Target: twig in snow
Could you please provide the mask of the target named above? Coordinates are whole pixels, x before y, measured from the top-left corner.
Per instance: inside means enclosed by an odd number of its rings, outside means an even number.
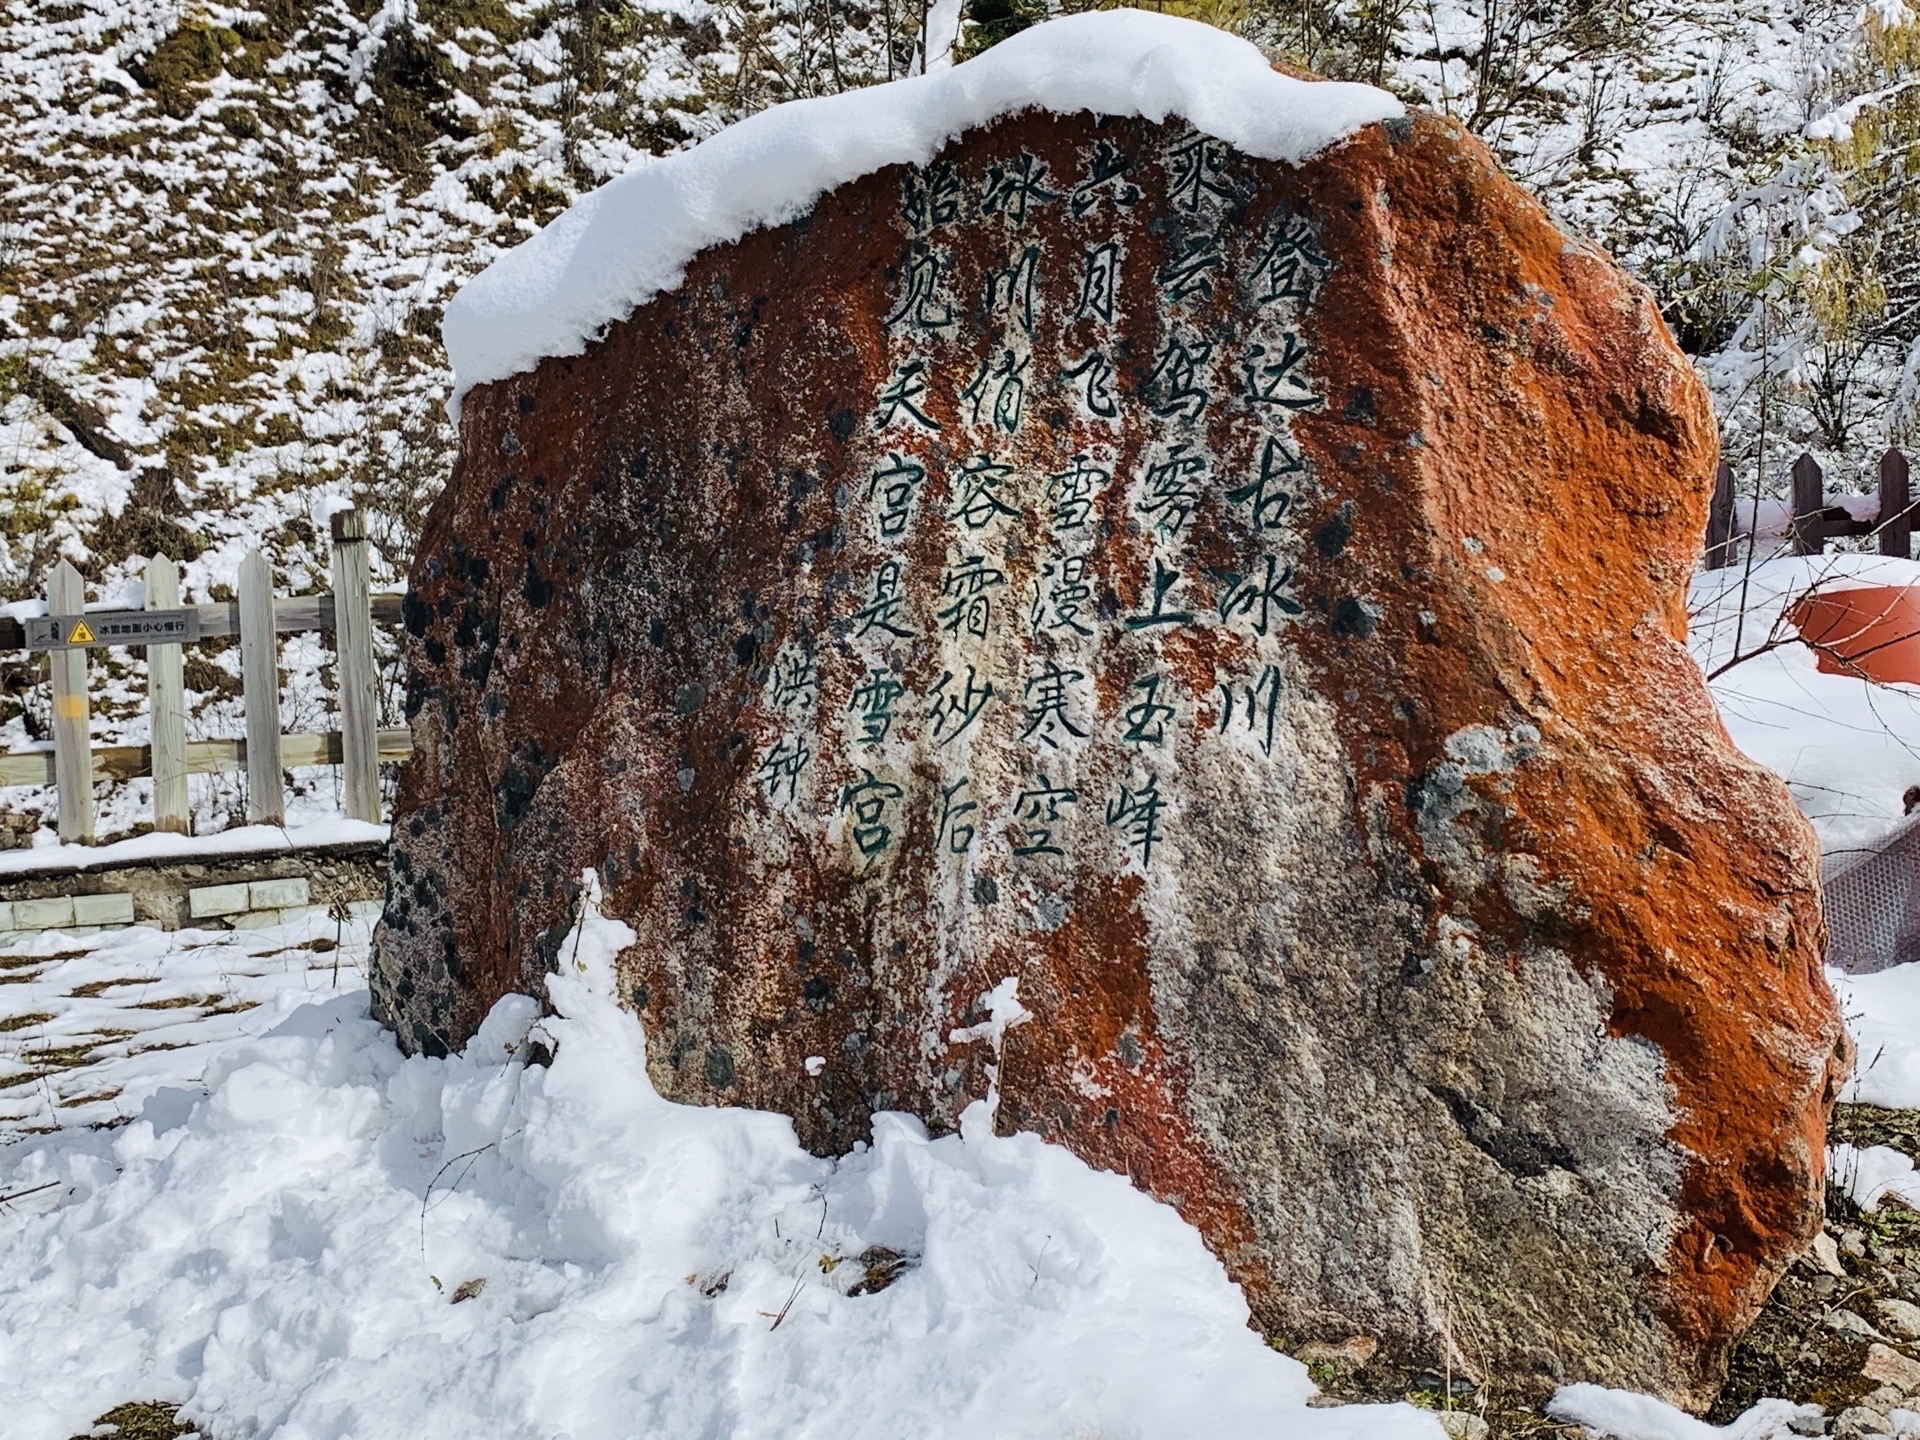
[[[777,1314],[773,1315],[769,1331],[777,1330],[788,1314],[799,1295],[804,1284],[804,1278],[796,1280],[794,1288]]]
[[[56,1180],[0,1196],[0,1206],[57,1187],[61,1182]]]
[[[441,1284],[428,1267],[425,1224],[427,1215],[432,1206],[431,1201],[435,1185],[448,1170],[463,1161],[470,1162],[458,1178],[448,1186],[446,1195],[454,1193],[480,1155],[498,1146],[501,1140],[496,1140],[454,1157],[445,1162],[430,1180],[423,1194],[419,1218],[420,1236],[420,1250],[423,1267],[439,1289]],[[511,1138],[521,1132],[516,1130],[499,1139]]]
[[[1037,1265],[1030,1263],[1028,1267],[1032,1270],[1034,1278],[1030,1285],[1030,1292],[1035,1288],[1042,1277]],[[1044,1258],[1053,1238],[1050,1233],[1044,1242],[1040,1256],[1036,1259]]]

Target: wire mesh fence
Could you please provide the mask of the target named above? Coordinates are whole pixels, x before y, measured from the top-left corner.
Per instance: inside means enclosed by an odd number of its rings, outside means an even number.
[[[1920,959],[1920,814],[1914,815],[1873,847],[1830,854],[1824,866],[1825,911],[1828,930],[1827,963],[1850,974],[1870,973]]]

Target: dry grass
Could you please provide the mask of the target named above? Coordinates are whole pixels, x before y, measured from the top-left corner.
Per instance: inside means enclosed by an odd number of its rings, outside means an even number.
[[[108,1090],[75,1096],[60,1102],[60,1108],[67,1109],[78,1108],[89,1104],[106,1102],[116,1098],[122,1093],[122,1087],[115,1087]]]
[[[134,1402],[117,1406],[97,1419],[92,1435],[110,1434],[117,1440],[189,1440],[199,1434],[195,1427],[182,1423],[178,1417],[178,1406],[167,1402]],[[87,1440],[86,1436],[75,1436],[72,1440]],[[101,1432],[104,1426],[114,1427],[111,1431]]]
[[[70,993],[73,998],[98,998],[112,988],[158,983],[160,977],[144,976],[136,976],[95,981],[74,988]]]
[[[9,954],[0,956],[0,972],[12,971],[45,964],[49,957],[32,954]]]
[[[97,1051],[110,1043],[137,1035],[136,1031],[121,1029],[103,1029],[86,1038],[64,1046],[48,1047],[23,1052],[15,1058],[32,1068],[32,1078],[39,1079],[54,1073],[81,1068],[93,1062]]]

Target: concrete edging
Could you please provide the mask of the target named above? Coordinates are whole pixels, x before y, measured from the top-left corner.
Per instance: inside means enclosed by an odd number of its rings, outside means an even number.
[[[384,904],[387,870],[386,845],[365,841],[293,851],[247,852],[150,859],[97,868],[71,868],[0,877],[0,943],[10,943],[48,929],[83,935],[137,923],[161,928],[256,929],[313,914],[335,914],[361,919],[376,917]]]

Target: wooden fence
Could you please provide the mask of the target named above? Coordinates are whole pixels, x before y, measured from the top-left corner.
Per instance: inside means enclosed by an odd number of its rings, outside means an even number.
[[[47,651],[53,711],[53,748],[0,754],[0,785],[56,785],[60,839],[90,844],[94,834],[93,781],[152,776],[155,829],[183,833],[188,829],[188,775],[242,770],[246,775],[248,821],[281,824],[285,815],[284,767],[320,764],[343,765],[344,807],[349,818],[380,820],[379,763],[407,758],[412,746],[406,728],[379,729],[372,625],[400,622],[399,595],[372,596],[364,519],[349,509],[332,516],[332,594],[276,598],[266,558],[255,549],[243,560],[235,603],[180,606],[178,565],[163,555],[147,561],[145,610],[86,610],[83,577],[65,560],[56,565],[47,584],[48,617],[23,622],[0,618],[0,649]],[[306,631],[331,631],[338,660],[341,730],[322,734],[283,734],[280,727],[278,635]],[[245,739],[186,740],[182,645],[234,635],[240,640]],[[146,647],[151,740],[148,745],[97,747],[91,743],[88,650],[116,646]]]
[[[1792,467],[1788,531],[1791,554],[1804,556],[1823,553],[1828,538],[1877,536],[1879,554],[1910,558],[1916,508],[1910,489],[1910,469],[1907,457],[1898,449],[1889,449],[1880,458],[1878,508],[1872,518],[1857,517],[1845,507],[1826,502],[1823,470],[1810,454],[1802,454]],[[1735,521],[1734,475],[1724,462],[1718,467],[1706,538],[1705,567],[1722,568],[1733,563],[1743,536]]]

